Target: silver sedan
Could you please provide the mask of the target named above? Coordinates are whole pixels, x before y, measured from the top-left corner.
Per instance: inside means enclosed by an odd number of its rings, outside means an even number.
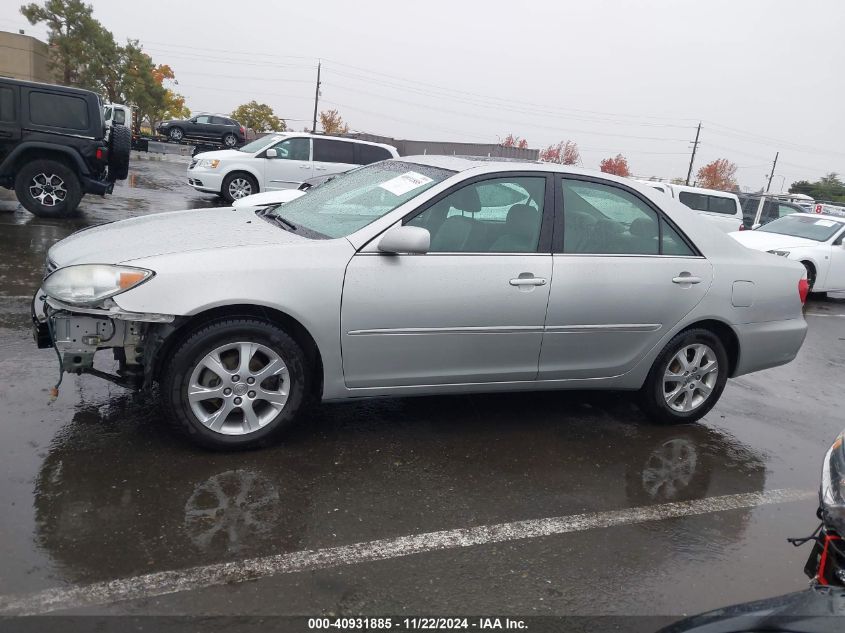
[[[642,407],[656,423],[690,422],[706,414],[720,397],[728,378],[784,364],[795,358],[807,331],[801,308],[808,285],[801,264],[746,249],[675,201],[641,184],[604,174],[555,165],[427,156],[383,161],[344,175],[278,207],[208,209],[145,216],[88,229],[59,242],[50,250],[46,277],[34,303],[34,325],[39,344],[56,347],[64,372],[92,372],[95,352],[111,347],[117,364],[111,380],[144,388],[159,383],[161,400],[174,424],[204,446],[230,448],[263,443],[294,421],[310,402],[367,397],[549,389],[608,389],[637,391]]]

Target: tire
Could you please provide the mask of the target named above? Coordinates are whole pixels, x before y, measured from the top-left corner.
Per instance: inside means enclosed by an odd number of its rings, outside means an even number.
[[[82,197],[81,183],[75,171],[62,162],[50,159],[33,160],[24,165],[17,174],[15,181],[15,192],[20,203],[29,211],[39,217],[54,218],[67,217],[75,211]]]
[[[694,422],[707,414],[717,402],[726,384],[729,366],[727,353],[721,340],[709,330],[698,328],[681,332],[670,341],[656,359],[640,392],[640,406],[649,418],[659,424],[676,424]],[[715,367],[707,372],[698,372],[694,370],[709,367],[711,362],[715,362]],[[685,357],[689,367],[682,366],[681,357]],[[677,380],[665,380],[671,373]],[[668,385],[669,394],[663,390]],[[699,349],[703,355],[698,355]]]
[[[184,131],[178,127],[174,127],[169,130],[168,135],[169,140],[173,142],[177,142],[177,143],[182,141],[184,137]]]
[[[816,280],[816,269],[814,265],[810,262],[806,261],[801,262],[805,268],[807,272],[807,279],[809,287],[809,292],[813,292],[813,288]]]
[[[222,141],[223,145],[229,148],[234,148],[237,143],[237,138],[234,134],[230,133],[223,134]]]
[[[125,180],[128,176],[132,138],[129,128],[122,125],[113,125],[110,133],[108,171],[108,177],[110,181]]]
[[[281,329],[261,320],[249,318],[234,318],[207,325],[188,336],[165,363],[161,383],[164,405],[170,421],[193,441],[203,447],[220,450],[245,449],[265,445],[281,431],[291,425],[306,403],[311,388],[308,362],[299,344]],[[194,391],[206,396],[189,400],[189,391],[192,385]]]
[[[247,195],[251,195],[259,192],[258,184],[254,177],[247,173],[243,172],[233,172],[225,177],[222,184],[221,191],[222,197],[230,203]]]

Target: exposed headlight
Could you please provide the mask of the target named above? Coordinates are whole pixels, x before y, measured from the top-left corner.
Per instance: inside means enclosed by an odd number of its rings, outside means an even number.
[[[212,169],[217,168],[221,161],[217,159],[202,159],[198,162],[197,167],[203,167]]]
[[[790,251],[781,250],[773,249],[774,250],[769,250],[767,251],[768,253],[780,256],[787,257],[790,255]]]
[[[142,283],[154,275],[153,271],[134,267],[98,264],[82,264],[61,268],[50,274],[43,282],[43,289],[47,296],[71,305],[94,305],[108,298],[126,291]]]
[[[841,535],[845,535],[845,430],[835,440],[825,457],[822,472],[822,479],[820,491],[820,503],[825,523],[831,526]]]

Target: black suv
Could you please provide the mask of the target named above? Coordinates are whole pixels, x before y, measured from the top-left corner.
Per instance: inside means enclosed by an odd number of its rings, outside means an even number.
[[[107,139],[100,99],[96,93],[76,88],[0,78],[0,186],[14,189],[21,204],[35,215],[45,217],[61,217],[73,213],[85,193],[104,195],[112,191],[115,180],[125,179],[128,174],[131,134],[128,128],[118,125],[113,127]]]
[[[242,125],[230,118],[217,115],[200,115],[187,120],[171,120],[162,122],[157,129],[158,133],[166,137],[173,142],[180,142],[187,139],[194,140],[216,141],[231,149],[244,143],[246,139],[246,130]]]

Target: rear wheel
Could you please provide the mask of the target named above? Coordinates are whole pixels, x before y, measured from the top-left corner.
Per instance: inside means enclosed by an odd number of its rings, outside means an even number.
[[[692,422],[701,418],[716,404],[726,384],[728,371],[728,357],[721,340],[707,329],[692,329],[679,334],[670,341],[655,361],[640,392],[641,409],[655,422],[669,424]]]
[[[222,196],[230,202],[259,192],[257,181],[251,175],[241,172],[230,174],[223,180],[221,192]]]
[[[18,172],[15,181],[15,192],[20,203],[29,211],[38,217],[66,217],[75,211],[82,197],[81,184],[75,172],[65,164],[55,160],[46,159],[29,162]]]
[[[300,346],[282,330],[268,323],[254,319],[238,318],[212,324],[192,334],[178,349],[170,360],[162,377],[164,400],[172,421],[194,441],[204,446],[217,449],[248,448],[264,444],[274,435],[293,422],[303,405],[309,388],[306,358]]]

